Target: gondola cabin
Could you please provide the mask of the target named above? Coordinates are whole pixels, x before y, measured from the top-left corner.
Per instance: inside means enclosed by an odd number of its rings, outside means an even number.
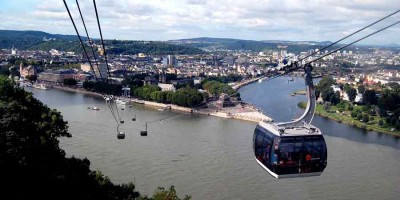
[[[125,133],[123,132],[118,132],[117,137],[119,139],[125,139]]]
[[[327,165],[327,148],[322,134],[320,130],[312,125],[299,127],[287,127],[283,128],[274,123],[260,122],[255,130],[253,138],[253,148],[256,160],[269,174],[278,179],[283,178],[287,178],[311,176],[317,176],[321,175]]]
[[[141,132],[140,130],[140,135],[143,136],[147,136],[147,130],[142,130]]]

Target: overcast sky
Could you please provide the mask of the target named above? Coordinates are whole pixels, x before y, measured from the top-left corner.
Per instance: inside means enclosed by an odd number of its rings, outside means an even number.
[[[104,38],[110,39],[149,40],[165,40],[200,37],[212,37],[260,40],[325,41],[334,41],[395,11],[400,8],[400,0],[96,0]],[[0,29],[23,30],[38,30],[52,33],[73,35],[75,32],[68,16],[62,0],[0,0]],[[365,41],[364,44],[400,44],[400,24]],[[92,0],[80,0],[79,2],[91,37],[99,37]],[[66,0],[78,26],[80,33],[84,34],[75,0]],[[365,34],[373,31],[400,20],[400,12],[390,19],[368,30]]]

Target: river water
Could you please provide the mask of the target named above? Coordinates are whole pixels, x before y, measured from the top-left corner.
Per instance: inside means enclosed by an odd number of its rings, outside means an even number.
[[[285,199],[399,199],[400,185],[400,143],[399,138],[373,132],[365,132],[350,126],[316,116],[313,123],[323,131],[328,149],[328,165],[322,176],[275,180],[255,162],[252,150],[252,139],[255,123],[209,116],[184,114],[168,111],[161,111],[135,104],[131,109],[127,105],[124,110],[119,109],[119,113],[126,122],[119,128],[127,134],[125,140],[116,140],[116,123],[103,100],[87,95],[51,90],[26,89],[33,92],[34,96],[52,108],[58,109],[69,123],[69,129],[73,136],[72,138],[62,138],[60,145],[66,151],[68,156],[87,157],[91,162],[91,168],[95,170],[99,169],[115,183],[134,182],[141,193],[151,195],[158,186],[168,187],[174,184],[180,196],[187,194],[196,199],[270,199],[274,198]],[[297,106],[298,101],[305,101],[305,96],[289,96],[291,92],[304,88],[304,80],[299,77],[289,83],[284,76],[267,82],[250,84],[240,90],[242,99],[259,107],[269,116],[278,121],[286,121],[301,115],[302,111]],[[143,129],[146,122],[165,118],[169,119],[148,124],[148,137],[141,137],[139,131]],[[86,108],[90,106],[97,106],[101,110],[95,111]],[[136,114],[136,122],[130,119]]]

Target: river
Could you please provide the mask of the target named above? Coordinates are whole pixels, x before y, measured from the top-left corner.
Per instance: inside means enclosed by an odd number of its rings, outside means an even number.
[[[87,157],[91,162],[91,168],[95,170],[99,169],[115,183],[134,182],[141,193],[151,195],[158,186],[168,187],[174,184],[180,196],[187,194],[196,199],[270,199],[274,198],[285,199],[399,199],[400,185],[400,138],[373,132],[366,132],[347,125],[316,116],[313,123],[323,131],[328,149],[328,165],[323,174],[317,177],[287,179],[275,180],[255,162],[252,150],[252,140],[255,123],[209,116],[184,114],[168,111],[160,111],[135,104],[131,109],[127,105],[124,110],[119,109],[119,113],[126,122],[119,128],[127,134],[125,140],[116,140],[116,123],[103,100],[82,94],[50,90],[26,89],[33,92],[34,96],[52,108],[58,109],[69,123],[69,129],[73,136],[72,138],[62,138],[60,145],[66,151],[68,156]],[[286,121],[301,115],[302,110],[297,107],[297,102],[306,100],[304,95],[290,96],[291,92],[304,88],[304,80],[299,77],[289,83],[284,76],[270,81],[248,85],[240,90],[242,99],[259,107],[269,116],[278,121]],[[148,137],[141,137],[139,131],[143,129],[145,122],[172,117],[174,118],[148,124]],[[101,110],[95,111],[87,109],[88,106],[97,106]],[[130,119],[136,114],[136,122]]]

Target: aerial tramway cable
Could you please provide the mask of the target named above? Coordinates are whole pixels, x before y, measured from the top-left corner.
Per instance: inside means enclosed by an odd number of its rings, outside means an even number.
[[[109,79],[111,77],[110,72],[110,70],[108,64],[107,56],[105,47],[103,38],[101,28],[100,22],[99,20],[97,8],[95,0],[93,0],[94,7],[96,15],[96,17],[97,21],[100,34],[102,44],[102,48],[104,55],[106,63],[107,71],[108,71],[108,75]],[[107,80],[109,80],[108,78]]]
[[[96,57],[93,47],[92,42],[89,36],[85,23],[81,10],[79,4],[78,0],[76,0],[77,7],[79,11],[82,22],[86,33],[87,38],[89,42],[91,49],[94,60],[97,65],[97,68],[99,72],[100,78],[100,79],[104,79],[102,77],[102,75],[99,68],[99,63]]]
[[[345,48],[350,46],[367,38],[380,32],[396,25],[400,23],[400,21],[398,21],[396,22],[391,24],[374,32],[363,37],[350,43],[336,49],[335,49],[328,53],[324,54],[321,56],[306,63],[305,65],[310,64],[321,59],[338,51]],[[287,74],[293,71],[294,70],[288,70],[281,74],[268,78],[267,81]],[[300,66],[295,66],[295,68],[300,68],[298,67]],[[298,61],[297,60],[296,65],[297,65]],[[289,66],[286,66],[283,68],[287,67]]]
[[[321,49],[312,53],[313,54],[308,55],[304,57],[299,60],[300,61],[304,60],[326,49],[333,46],[333,45],[337,44],[342,41],[364,30],[386,19],[400,12],[400,9],[396,11],[374,22],[352,33],[336,41],[329,45],[328,45]]]
[[[80,44],[81,44],[85,54],[87,58],[92,71],[93,71],[95,78],[97,79],[96,75],[93,68],[92,64],[86,50],[83,42],[77,29],[72,16],[69,9],[67,4],[65,0],[63,0],[64,4],[69,15],[71,21],[73,25],[80,42]]]
[[[396,22],[391,24],[374,32],[363,37],[342,47],[336,49],[315,59],[305,64],[309,64],[311,63],[319,60],[327,56],[332,54],[333,53],[345,48],[354,44],[367,38],[380,32],[396,25],[400,23],[400,21],[398,21]]]

